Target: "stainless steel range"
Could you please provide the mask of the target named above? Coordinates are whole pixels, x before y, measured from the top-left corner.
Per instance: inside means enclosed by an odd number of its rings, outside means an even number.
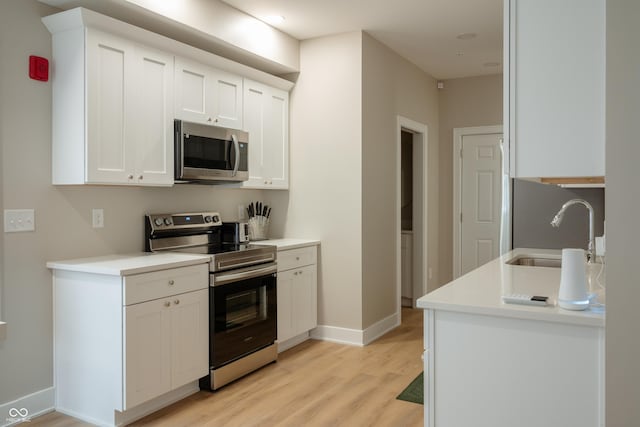
[[[215,390],[236,379],[277,359],[277,347],[275,343],[277,331],[276,282],[276,248],[272,246],[262,246],[247,244],[225,243],[222,238],[224,226],[218,213],[213,212],[158,214],[145,216],[145,238],[146,252],[176,251],[211,255],[209,305],[210,330],[209,341],[210,375],[200,380],[201,388]]]

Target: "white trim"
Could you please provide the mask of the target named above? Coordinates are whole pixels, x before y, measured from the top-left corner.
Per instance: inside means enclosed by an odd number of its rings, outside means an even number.
[[[414,195],[416,190],[416,174],[419,174],[422,187],[422,215],[413,215],[414,227],[412,254],[413,258],[412,262],[414,270],[421,267],[419,278],[414,275],[413,298],[414,307],[418,298],[427,293],[428,263],[427,239],[428,221],[428,129],[426,125],[398,115],[397,120],[396,167],[396,219],[395,223],[396,243],[396,288],[397,304],[396,309],[398,322],[401,322],[401,212],[401,133],[403,129],[414,133],[413,145],[415,154],[417,145],[420,144],[422,166],[419,171],[414,170]],[[420,225],[422,233],[416,232],[416,222]],[[418,206],[414,202],[414,214],[417,210]],[[417,247],[421,247],[421,251],[416,251]],[[422,252],[422,257],[417,256]]]
[[[462,140],[464,136],[474,135],[503,134],[503,125],[492,125],[490,126],[465,127],[453,129],[453,255],[453,279],[458,278],[461,274],[461,247],[460,243],[461,235],[461,224],[460,220],[461,210],[461,180],[462,166],[460,153],[462,149]],[[502,161],[504,166],[504,154]],[[505,220],[501,216],[501,221]],[[504,199],[504,193],[501,197]]]
[[[22,397],[16,400],[0,405],[0,426],[5,427],[3,426],[15,425],[23,421],[19,420],[12,421],[9,412],[13,407],[19,410],[25,409],[29,412],[25,420],[30,420],[41,415],[54,411],[54,403],[55,399],[54,394],[54,387],[50,387]]]
[[[364,330],[352,329],[321,325],[310,331],[310,337],[313,339],[338,343],[357,346],[364,346],[369,344],[400,325],[401,321],[400,317],[398,313],[394,313],[375,323]],[[285,345],[290,341],[288,340]]]
[[[288,339],[286,341],[277,343],[277,348],[278,354],[300,344],[305,341],[310,339],[310,334],[308,331]]]
[[[357,346],[363,346],[363,331],[361,330],[344,328],[324,325],[320,325],[310,332],[311,339],[327,341],[332,342]]]
[[[367,345],[379,338],[388,332],[394,329],[400,325],[400,317],[397,313],[393,313],[393,314],[375,323],[367,328],[363,332],[363,344]]]

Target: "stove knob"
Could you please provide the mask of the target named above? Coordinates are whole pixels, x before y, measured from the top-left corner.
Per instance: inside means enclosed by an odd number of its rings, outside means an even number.
[[[172,225],[172,223],[171,218],[167,217],[165,217],[164,220],[164,224],[168,226]]]
[[[216,215],[213,216],[213,221],[214,223],[218,223],[220,220],[218,216]]]
[[[158,226],[162,226],[163,224],[163,222],[162,218],[156,218],[154,221],[155,225]]]
[[[205,216],[204,220],[205,220],[206,223],[211,223],[213,220],[211,216]]]

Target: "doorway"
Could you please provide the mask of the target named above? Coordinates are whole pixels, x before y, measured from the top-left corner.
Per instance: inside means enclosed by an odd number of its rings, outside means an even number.
[[[426,293],[427,287],[427,137],[427,126],[398,115],[397,136],[397,169],[396,234],[397,238],[396,245],[397,260],[396,264],[397,314],[400,322],[402,305],[416,307],[416,300]]]
[[[500,255],[500,246],[502,198],[502,126],[481,126],[483,127],[454,128],[454,150],[453,163],[454,183],[453,187],[454,195],[453,221],[454,225],[453,248],[453,267],[454,279],[484,264]]]

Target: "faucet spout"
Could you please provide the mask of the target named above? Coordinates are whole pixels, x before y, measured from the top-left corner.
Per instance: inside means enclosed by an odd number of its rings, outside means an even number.
[[[591,263],[595,261],[595,247],[594,224],[594,211],[592,205],[588,202],[582,199],[572,199],[563,204],[563,205],[551,222],[551,226],[558,228],[562,222],[566,209],[571,206],[576,204],[580,204],[586,207],[589,213],[589,233],[587,251],[587,262]]]

